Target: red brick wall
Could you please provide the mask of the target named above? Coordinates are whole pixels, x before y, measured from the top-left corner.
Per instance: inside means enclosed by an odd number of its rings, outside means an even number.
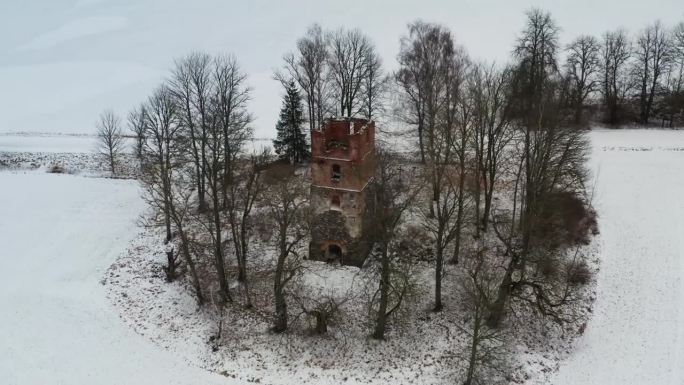
[[[312,139],[312,160],[311,167],[312,181],[314,185],[345,189],[362,190],[373,175],[372,157],[374,153],[375,127],[374,122],[363,119],[354,119],[350,120],[328,120],[322,130],[313,131],[311,135]],[[340,165],[342,176],[338,183],[332,180],[332,169],[334,164]],[[338,146],[330,146],[335,143]]]

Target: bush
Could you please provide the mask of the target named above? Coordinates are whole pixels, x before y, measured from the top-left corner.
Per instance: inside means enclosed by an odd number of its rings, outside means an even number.
[[[593,276],[592,272],[584,261],[582,261],[577,263],[569,262],[566,268],[567,274],[567,282],[571,285],[575,286],[588,284],[591,280]]]
[[[556,192],[549,195],[548,199],[543,203],[541,212],[535,223],[534,233],[537,240],[544,242],[552,249],[565,245],[589,244],[592,235],[598,234],[597,216],[595,211],[577,194],[572,192]]]
[[[540,274],[546,278],[550,278],[554,277],[558,275],[558,261],[550,255],[546,255],[537,262],[537,267]]]
[[[432,245],[434,242],[423,228],[415,225],[410,225],[409,224],[400,238],[399,244],[397,248],[400,253],[414,260],[425,261],[433,261],[434,259]]]
[[[48,173],[52,173],[61,174],[66,173],[66,169],[62,166],[59,164],[55,164],[48,168]]]

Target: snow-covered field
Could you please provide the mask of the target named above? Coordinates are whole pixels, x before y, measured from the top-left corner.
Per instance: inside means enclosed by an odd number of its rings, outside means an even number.
[[[45,134],[25,133],[0,133],[0,152],[47,153],[93,153],[97,151],[98,143],[97,137],[93,135]],[[257,150],[264,146],[271,146],[271,139],[254,139],[248,143],[248,147]],[[127,138],[126,142],[128,150],[132,150],[134,143],[133,138]]]
[[[18,134],[0,133],[0,151],[7,152],[55,153],[91,153],[97,151],[97,141],[94,136],[80,135],[43,135],[16,133]]]
[[[602,236],[601,269],[598,275],[597,297],[594,307],[594,314],[587,327],[584,337],[579,339],[575,352],[562,364],[560,370],[552,381],[553,385],[643,385],[647,384],[670,385],[684,385],[684,150],[684,131],[629,130],[625,131],[592,131],[593,156],[591,165],[597,176],[597,187],[594,202],[600,216],[599,220]]]
[[[144,207],[135,182],[34,172],[0,172],[0,282],[0,382],[4,384],[168,384],[230,384],[236,381],[195,367],[182,358],[189,353],[158,345],[135,332],[124,323],[108,298],[105,283],[106,271],[128,247],[139,231],[134,223]],[[625,131],[595,131],[591,134],[593,146],[592,167],[598,177],[594,201],[598,210],[602,247],[594,313],[583,336],[578,339],[574,350],[549,382],[555,385],[611,384],[630,385],[684,385],[684,252],[682,219],[684,215],[684,131],[629,130]],[[52,145],[36,140],[31,146],[43,149]]]
[[[0,383],[9,385],[44,384],[226,384],[219,376],[188,365],[172,353],[154,345],[124,324],[107,299],[101,281],[105,271],[124,250],[136,231],[135,222],[143,207],[136,182],[49,174],[42,172],[15,173],[0,172],[0,294]]]

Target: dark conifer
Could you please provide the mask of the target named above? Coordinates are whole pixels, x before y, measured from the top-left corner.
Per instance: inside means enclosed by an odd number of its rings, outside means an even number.
[[[310,155],[309,148],[305,133],[301,130],[304,123],[302,101],[295,83],[292,79],[285,87],[285,93],[279,119],[276,125],[277,137],[273,142],[275,151],[281,159],[286,159],[293,164],[298,164],[309,159]]]

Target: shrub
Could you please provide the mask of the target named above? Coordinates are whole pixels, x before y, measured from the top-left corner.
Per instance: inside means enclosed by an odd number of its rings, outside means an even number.
[[[580,285],[586,285],[591,281],[593,274],[589,267],[587,265],[585,261],[582,261],[577,263],[569,262],[566,268],[567,276],[567,282],[571,285],[575,286]]]
[[[591,234],[598,234],[597,217],[596,212],[577,194],[573,192],[556,192],[550,194],[542,206],[540,214],[535,222],[534,234],[536,239],[547,244],[550,248],[554,249],[564,245],[589,244]]]
[[[54,164],[48,168],[48,173],[52,173],[61,174],[66,173],[66,170],[62,165],[58,164]]]
[[[558,261],[550,255],[546,255],[537,261],[537,268],[539,269],[539,273],[543,276],[547,278],[555,277],[558,273]]]

